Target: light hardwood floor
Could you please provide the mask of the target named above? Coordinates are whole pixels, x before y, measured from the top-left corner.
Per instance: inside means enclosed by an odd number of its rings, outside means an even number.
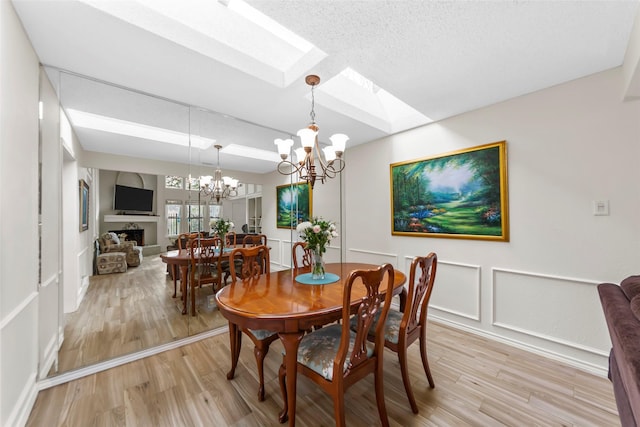
[[[213,295],[213,289],[209,286],[196,290],[196,316],[181,315],[182,304],[180,298],[173,298],[173,282],[166,273],[166,266],[158,255],[145,256],[141,266],[131,267],[124,273],[91,276],[87,291],[78,310],[65,316],[64,342],[60,349],[58,372],[51,370],[50,375],[67,371],[179,339],[226,325],[227,321],[221,316],[215,306],[209,304],[209,297]]]
[[[410,347],[409,360],[413,389],[421,412],[416,416],[412,413],[406,399],[396,355],[386,349],[384,356],[385,372],[384,382],[386,403],[391,426],[620,426],[611,385],[608,379],[595,376],[525,351],[430,321],[428,354],[436,389],[430,389],[421,365],[417,343]],[[282,359],[280,342],[273,343],[265,361],[266,401],[257,401],[256,365],[250,341],[245,337],[238,369],[233,380],[226,379],[229,363],[229,342],[227,333],[39,392],[27,426],[278,426],[277,417],[282,404],[277,378],[277,370]],[[298,377],[297,426],[334,426],[332,400],[305,378]],[[346,419],[349,426],[379,426],[372,376],[347,391]]]

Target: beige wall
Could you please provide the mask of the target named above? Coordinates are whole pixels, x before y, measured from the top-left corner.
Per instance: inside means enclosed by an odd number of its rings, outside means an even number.
[[[621,70],[617,68],[409,131],[348,150],[346,172],[347,258],[389,262],[406,272],[412,256],[436,251],[440,262],[429,314],[434,318],[527,348],[605,375],[610,343],[595,284],[602,281],[618,282],[628,275],[637,274],[640,255],[640,195],[636,173],[640,156],[640,102],[623,103],[620,95],[623,82]],[[507,140],[510,232],[510,242],[391,236],[389,163],[431,156],[501,140]],[[609,200],[610,216],[593,216],[594,200]]]
[[[38,60],[9,1],[0,0],[0,184],[0,274],[0,402],[0,425],[19,425],[25,422],[36,396],[36,381],[38,362],[38,197],[24,197],[38,194],[38,91],[39,67]]]

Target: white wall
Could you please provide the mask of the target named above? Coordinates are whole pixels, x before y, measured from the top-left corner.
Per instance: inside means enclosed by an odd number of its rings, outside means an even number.
[[[346,188],[347,242],[347,259],[389,262],[407,273],[411,257],[433,251],[438,254],[439,264],[430,313],[431,317],[499,338],[566,361],[604,375],[610,343],[595,284],[604,281],[618,282],[628,275],[636,274],[640,252],[640,197],[636,172],[640,155],[640,103],[623,103],[620,96],[623,80],[618,68],[534,93],[347,150]],[[389,167],[391,163],[431,156],[501,140],[507,140],[510,242],[391,236],[390,188]],[[610,216],[594,216],[591,209],[593,200],[609,200]]]
[[[36,382],[38,362],[38,198],[24,195],[38,195],[38,87],[39,71],[38,60],[9,1],[0,0],[0,184],[0,274],[0,399],[0,425],[7,426],[20,425],[25,423],[36,396]]]
[[[58,349],[63,337],[64,327],[64,319],[61,300],[62,291],[61,284],[61,258],[62,238],[61,217],[61,177],[62,155],[59,133],[60,108],[55,90],[44,72],[40,73],[40,100],[43,106],[43,113],[40,124],[41,156],[41,181],[46,189],[41,195],[40,238],[41,277],[40,282],[38,316],[39,378],[45,378],[51,368],[56,366]]]

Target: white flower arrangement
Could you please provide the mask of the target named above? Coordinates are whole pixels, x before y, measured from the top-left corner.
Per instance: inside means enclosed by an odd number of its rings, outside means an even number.
[[[211,229],[211,233],[220,237],[224,237],[229,231],[235,227],[233,222],[220,218],[222,219],[212,219],[210,222]]]
[[[335,223],[331,221],[326,221],[321,218],[312,218],[312,221],[306,221],[297,225],[296,230],[299,234],[301,239],[306,242],[309,249],[313,251],[319,252],[319,254],[326,252],[326,247],[332,239],[338,237],[337,229]]]

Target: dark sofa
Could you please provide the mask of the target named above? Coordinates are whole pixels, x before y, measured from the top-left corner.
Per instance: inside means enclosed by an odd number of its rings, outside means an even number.
[[[606,320],[612,344],[609,360],[609,378],[612,382],[616,401],[622,426],[637,427],[640,422],[640,276],[630,276],[622,281],[620,286],[610,283],[603,283],[598,285],[598,291]]]

